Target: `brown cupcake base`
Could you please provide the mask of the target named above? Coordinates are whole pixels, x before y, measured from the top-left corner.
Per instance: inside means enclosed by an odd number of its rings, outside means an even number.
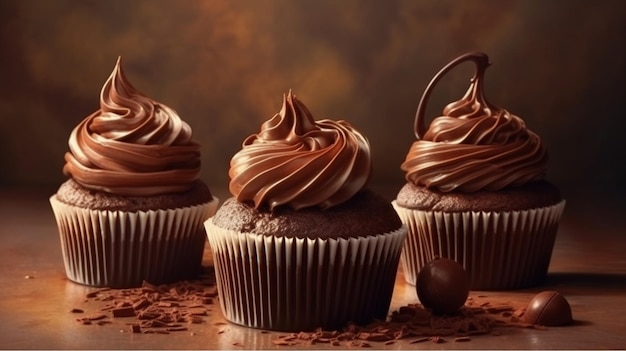
[[[404,226],[393,232],[373,236],[342,239],[318,239],[275,237],[248,233],[241,233],[215,226],[210,219],[205,223],[213,254],[221,307],[226,319],[236,324],[254,328],[284,331],[309,331],[319,328],[339,328],[349,322],[364,324],[376,319],[386,319],[393,291],[402,245],[407,232]]]
[[[393,204],[400,217],[409,229],[401,257],[407,283],[415,285],[419,272],[424,265],[436,257],[453,259],[463,266],[471,276],[471,290],[502,290],[523,288],[537,285],[545,279],[550,261],[558,226],[565,204],[564,199],[555,205],[530,210],[494,212],[454,212],[426,211],[411,209],[399,206],[394,200]]]
[[[188,207],[164,210],[128,212],[122,211],[92,210],[66,204],[51,196],[50,201],[58,226],[66,274],[69,279],[80,284],[97,287],[127,288],[140,286],[145,281],[155,284],[162,284],[195,277],[201,270],[201,264],[206,238],[202,223],[216,211],[218,199],[214,197],[211,202]]]

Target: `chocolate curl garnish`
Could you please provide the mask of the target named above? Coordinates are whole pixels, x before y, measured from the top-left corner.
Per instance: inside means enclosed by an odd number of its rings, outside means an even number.
[[[469,52],[458,57],[442,68],[433,78],[425,90],[420,100],[416,114],[414,124],[414,131],[417,139],[422,139],[427,130],[424,118],[427,102],[434,87],[443,76],[453,68],[466,61],[473,61],[476,67],[474,74],[470,81],[470,87],[463,99],[457,102],[460,103],[473,100],[486,114],[490,114],[501,109],[487,102],[483,90],[483,79],[486,69],[490,65],[488,56],[484,53],[480,52]],[[456,103],[452,103],[446,106],[445,112],[455,107]]]
[[[143,95],[134,88],[126,77],[122,68],[122,57],[118,56],[114,69],[106,83],[100,94],[100,104],[102,112],[110,112],[122,115],[126,115],[130,112],[128,107],[125,106],[132,97],[136,95]]]

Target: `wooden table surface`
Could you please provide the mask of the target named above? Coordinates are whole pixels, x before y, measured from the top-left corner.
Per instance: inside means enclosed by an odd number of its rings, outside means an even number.
[[[272,341],[286,333],[268,332],[237,326],[226,322],[222,316],[218,304],[213,305],[201,324],[190,324],[187,331],[165,334],[139,334],[129,332],[126,322],[117,320],[107,325],[84,325],[78,322],[75,314],[69,312],[72,308],[97,309],[97,302],[85,302],[85,295],[93,289],[70,282],[65,277],[56,225],[48,201],[51,192],[26,190],[6,189],[0,191],[0,292],[0,348],[9,349],[303,349],[337,349],[360,348],[346,344],[334,346],[327,344],[277,346]],[[476,335],[466,342],[455,342],[449,337],[445,343],[424,342],[410,345],[408,338],[388,343],[370,342],[371,348],[379,349],[626,349],[626,222],[621,211],[588,206],[589,210],[568,204],[557,238],[547,280],[543,285],[526,289],[510,291],[471,292],[470,296],[483,296],[490,300],[524,307],[535,293],[546,290],[556,290],[562,293],[570,303],[575,321],[573,325],[543,329],[521,328],[505,328],[494,335]],[[410,303],[418,302],[414,287],[404,284],[403,272],[399,269],[390,312]],[[204,265],[211,269],[210,251],[207,243]]]

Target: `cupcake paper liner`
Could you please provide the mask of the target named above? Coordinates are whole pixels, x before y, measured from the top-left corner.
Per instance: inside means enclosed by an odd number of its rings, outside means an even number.
[[[287,331],[306,331],[318,328],[338,328],[350,321],[357,323],[368,323],[374,318],[386,318],[392,295],[403,242],[407,231],[405,225],[393,232],[367,237],[328,239],[292,238],[270,236],[232,231],[215,226],[210,219],[205,222],[207,234],[213,255],[221,307],[226,319],[236,324],[254,328]]]
[[[453,259],[463,266],[471,278],[471,289],[476,290],[501,290],[528,287],[541,283],[547,273],[558,227],[565,205],[565,199],[555,205],[542,208],[519,211],[501,212],[457,212],[451,213],[410,209],[399,206],[394,200],[392,204],[409,230],[401,257],[401,262],[406,281],[415,286],[419,271],[427,263],[436,257]]]
[[[217,197],[208,203],[182,208],[131,212],[87,209],[62,203],[53,195],[50,201],[58,226],[66,275],[72,281],[89,286],[102,287],[127,288],[140,286],[144,280],[156,285],[191,278],[200,272],[204,247],[206,240],[203,222],[215,213],[218,203]]]

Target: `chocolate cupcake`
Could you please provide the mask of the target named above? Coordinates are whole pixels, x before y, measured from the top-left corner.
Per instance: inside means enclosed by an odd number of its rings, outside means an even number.
[[[406,174],[407,182],[392,203],[409,230],[401,259],[407,282],[415,285],[418,273],[425,264],[436,257],[450,258],[463,265],[470,275],[472,290],[514,289],[536,285],[543,280],[547,272],[560,219],[565,203],[557,187],[544,179],[547,169],[547,153],[538,135],[528,129],[522,119],[488,102],[483,93],[484,75],[489,62],[485,53],[468,53],[452,61],[436,74],[422,96],[416,115],[414,128],[417,139],[411,147],[401,168]],[[477,66],[469,88],[461,99],[445,106],[442,116],[435,117],[427,129],[424,117],[427,100],[436,83],[449,70],[466,61],[471,61]]]
[[[365,137],[346,122],[327,119],[316,121],[304,105],[290,91],[284,98],[281,111],[262,125],[260,132],[245,139],[241,150],[233,156],[229,169],[231,198],[227,199],[214,216],[205,223],[214,259],[220,304],[226,318],[233,323],[255,328],[288,331],[305,331],[317,328],[338,328],[348,322],[365,323],[387,316],[406,230],[390,203],[367,187],[371,169],[370,147]]]
[[[68,178],[50,199],[58,226],[66,274],[70,280],[84,285],[123,288],[140,286],[144,280],[155,285],[195,277],[201,270],[202,257],[206,240],[203,222],[216,211],[218,200],[211,193],[206,184],[199,179],[200,165],[200,146],[193,141],[191,128],[170,108],[145,96],[133,88],[124,75],[119,57],[115,68],[101,90],[100,109],[83,120],[71,133],[63,171]]]

